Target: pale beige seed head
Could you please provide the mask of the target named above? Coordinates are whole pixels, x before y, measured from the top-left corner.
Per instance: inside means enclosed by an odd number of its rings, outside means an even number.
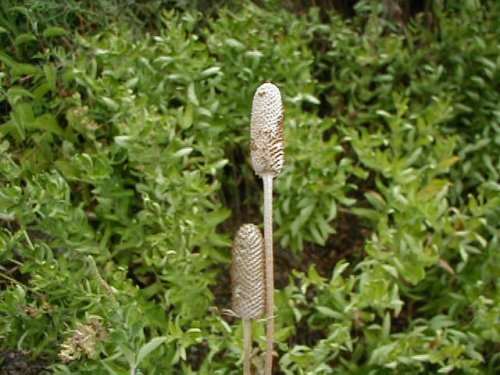
[[[240,317],[246,319],[257,319],[263,316],[265,305],[265,285],[264,262],[264,248],[263,239],[260,231],[256,225],[252,224],[244,224],[239,229],[234,239],[232,251],[231,277],[232,295],[232,310]]]
[[[253,99],[250,134],[251,136],[251,157],[254,170],[257,175],[261,176],[265,174],[270,174],[274,177],[280,173],[284,164],[284,139],[283,135],[284,119],[284,109],[281,95],[278,87],[271,83],[263,83],[256,91]]]

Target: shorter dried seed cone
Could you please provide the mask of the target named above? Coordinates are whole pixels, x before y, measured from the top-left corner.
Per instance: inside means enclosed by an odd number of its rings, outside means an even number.
[[[250,133],[251,137],[251,157],[254,170],[257,175],[261,176],[265,174],[270,174],[274,177],[280,173],[284,164],[284,139],[283,135],[284,119],[284,109],[281,95],[278,87],[271,83],[263,83],[256,91],[253,100],[252,108]]]
[[[232,310],[240,317],[246,319],[257,319],[263,316],[265,305],[265,287],[264,264],[264,250],[263,239],[260,231],[256,225],[252,224],[244,224],[239,229],[234,240],[232,251],[231,280],[232,284]]]

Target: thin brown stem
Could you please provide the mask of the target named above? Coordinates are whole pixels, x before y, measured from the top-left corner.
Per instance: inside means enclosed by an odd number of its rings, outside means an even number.
[[[251,375],[250,365],[251,363],[251,347],[252,343],[251,334],[251,320],[249,319],[243,319],[244,341],[244,375]]]
[[[273,176],[270,174],[265,174],[261,177],[263,178],[264,192],[264,236],[265,258],[266,284],[266,306],[267,316],[266,335],[267,347],[265,365],[265,375],[272,375],[273,363],[274,327],[274,278],[273,255],[273,240],[272,217],[272,190]]]

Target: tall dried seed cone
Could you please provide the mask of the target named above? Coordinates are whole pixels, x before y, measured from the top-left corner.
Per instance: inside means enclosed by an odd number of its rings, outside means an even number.
[[[251,126],[250,130],[251,140],[251,157],[254,170],[257,175],[261,176],[265,174],[270,174],[274,177],[280,173],[284,164],[284,139],[283,135],[284,119],[284,109],[281,95],[278,87],[271,83],[263,83],[256,91],[253,100],[251,118]]]
[[[256,225],[252,224],[244,224],[239,229],[235,237],[232,250],[231,280],[232,284],[232,310],[240,317],[246,319],[257,319],[263,316],[265,308],[265,285],[264,262],[264,248],[263,239],[260,231]]]

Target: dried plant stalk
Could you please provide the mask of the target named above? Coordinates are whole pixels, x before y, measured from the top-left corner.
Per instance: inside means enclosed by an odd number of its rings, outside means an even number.
[[[264,266],[264,246],[261,233],[257,226],[252,224],[244,224],[238,231],[234,240],[232,252],[231,278],[232,292],[232,306],[233,310],[239,317],[243,318],[244,334],[244,375],[250,375],[251,337],[251,320],[262,317],[265,307],[265,289]]]
[[[272,371],[274,338],[274,321],[275,317],[274,310],[274,283],[273,250],[272,210],[272,186],[273,178],[271,174],[266,174],[262,177],[264,184],[264,232],[266,272],[266,309],[267,313],[266,330],[266,336],[267,346],[266,350],[265,373],[267,375],[271,375]]]
[[[284,164],[284,141],[283,136],[284,110],[281,95],[279,89],[273,83],[265,83],[257,89],[253,99],[251,118],[251,127],[250,131],[251,139],[251,157],[254,170],[257,175],[262,176],[265,174],[270,174],[274,177],[280,173]]]
[[[266,337],[267,344],[265,370],[265,375],[271,375],[272,371],[274,336],[274,286],[273,253],[272,204],[272,181],[282,170],[284,163],[284,110],[280,90],[273,83],[265,83],[256,90],[253,101],[251,119],[251,152],[252,164],[256,174],[262,177],[264,185],[264,227],[266,282],[266,308],[267,314]]]
[[[231,278],[232,284],[232,310],[240,317],[246,319],[257,319],[263,316],[265,304],[265,288],[264,265],[264,248],[262,236],[258,227],[253,224],[244,224],[239,229],[234,240],[232,252]]]
[[[251,322],[253,322],[249,319],[243,319],[244,341],[244,375],[251,375]]]

